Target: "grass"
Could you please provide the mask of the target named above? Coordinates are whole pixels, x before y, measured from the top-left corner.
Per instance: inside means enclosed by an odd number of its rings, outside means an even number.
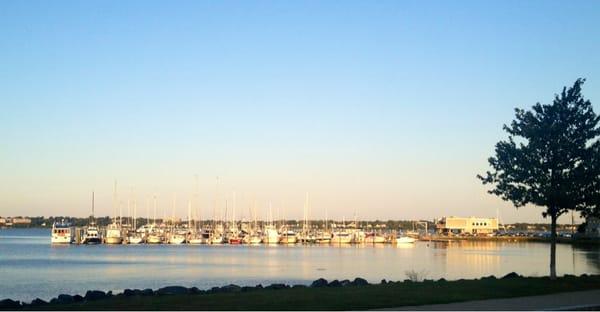
[[[361,286],[310,288],[291,288],[278,290],[266,289],[247,292],[203,294],[184,295],[142,296],[125,297],[117,296],[101,300],[60,305],[52,304],[29,308],[37,308],[45,310],[355,310],[456,302],[486,299],[515,297],[594,289],[600,289],[600,276],[590,276],[580,277],[568,276],[552,281],[545,277],[445,281],[403,282]]]

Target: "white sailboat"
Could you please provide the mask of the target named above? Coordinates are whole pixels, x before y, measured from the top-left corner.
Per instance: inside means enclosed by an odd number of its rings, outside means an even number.
[[[115,180],[114,184],[113,199],[113,222],[107,226],[106,232],[105,243],[110,244],[121,244],[123,241],[121,225],[120,222],[118,225],[116,218],[116,211],[117,189],[117,183]]]
[[[90,217],[90,222],[86,230],[81,242],[83,244],[101,244],[102,242],[102,236],[97,226],[96,225],[94,217],[94,192],[92,192],[92,214]]]
[[[263,233],[264,233],[263,242],[266,244],[277,244],[279,241],[279,234],[276,228],[273,224],[272,215],[272,205],[270,201],[269,204],[269,224],[265,226]]]

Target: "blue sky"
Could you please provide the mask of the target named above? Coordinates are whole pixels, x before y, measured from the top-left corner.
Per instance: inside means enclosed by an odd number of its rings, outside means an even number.
[[[542,221],[538,207],[517,210],[488,194],[474,177],[485,170],[495,142],[504,137],[501,128],[513,118],[513,108],[551,101],[553,94],[579,77],[588,78],[583,91],[600,112],[600,2],[594,1],[63,1],[1,1],[0,10],[0,130],[3,134],[0,155],[0,215],[87,215],[90,192],[96,190],[99,214],[111,214],[112,184],[117,178],[122,201],[132,186],[141,205],[150,194],[158,193],[161,209],[168,209],[174,192],[180,199],[177,214],[185,214],[184,203],[194,186],[194,174],[199,174],[201,207],[211,213],[215,195],[215,176],[221,176],[220,202],[236,193],[242,210],[252,198],[257,198],[262,213],[270,200],[288,217],[301,217],[304,194],[310,192],[315,218],[322,218],[326,207],[330,217],[385,219],[431,218],[447,215],[495,215],[498,208],[505,221]]]

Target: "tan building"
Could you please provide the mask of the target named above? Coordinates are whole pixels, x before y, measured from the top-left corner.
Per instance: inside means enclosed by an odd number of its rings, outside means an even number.
[[[17,217],[12,219],[12,223],[16,225],[17,224],[26,225],[31,224],[31,219],[27,218],[23,218]]]
[[[451,216],[449,217],[444,217],[436,222],[436,229],[439,234],[452,235],[470,234],[473,235],[486,235],[494,233],[498,230],[498,219],[496,218],[463,217],[457,217]]]
[[[3,225],[7,222],[5,218],[0,217],[0,225]]]

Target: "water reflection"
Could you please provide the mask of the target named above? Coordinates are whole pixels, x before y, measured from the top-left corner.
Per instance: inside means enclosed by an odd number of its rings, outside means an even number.
[[[538,243],[471,242],[467,241],[445,242],[418,242],[414,244],[387,245],[381,244],[370,245],[302,246],[261,245],[257,246],[206,246],[202,245],[180,246],[159,245],[117,246],[51,246],[48,242],[48,232],[30,230],[22,233],[24,237],[13,238],[17,233],[7,236],[5,231],[0,232],[0,277],[12,283],[0,283],[0,296],[28,300],[38,297],[47,299],[60,293],[78,293],[91,288],[117,291],[126,288],[156,288],[168,285],[196,286],[202,288],[233,283],[245,285],[267,284],[277,282],[306,284],[317,278],[336,279],[350,279],[359,276],[375,283],[382,279],[393,280],[405,280],[407,271],[421,272],[427,278],[444,278],[448,279],[473,278],[490,275],[500,276],[513,271],[526,275],[546,275],[548,271],[549,245]],[[600,252],[597,246],[574,246],[561,244],[557,246],[559,274],[600,273]]]

